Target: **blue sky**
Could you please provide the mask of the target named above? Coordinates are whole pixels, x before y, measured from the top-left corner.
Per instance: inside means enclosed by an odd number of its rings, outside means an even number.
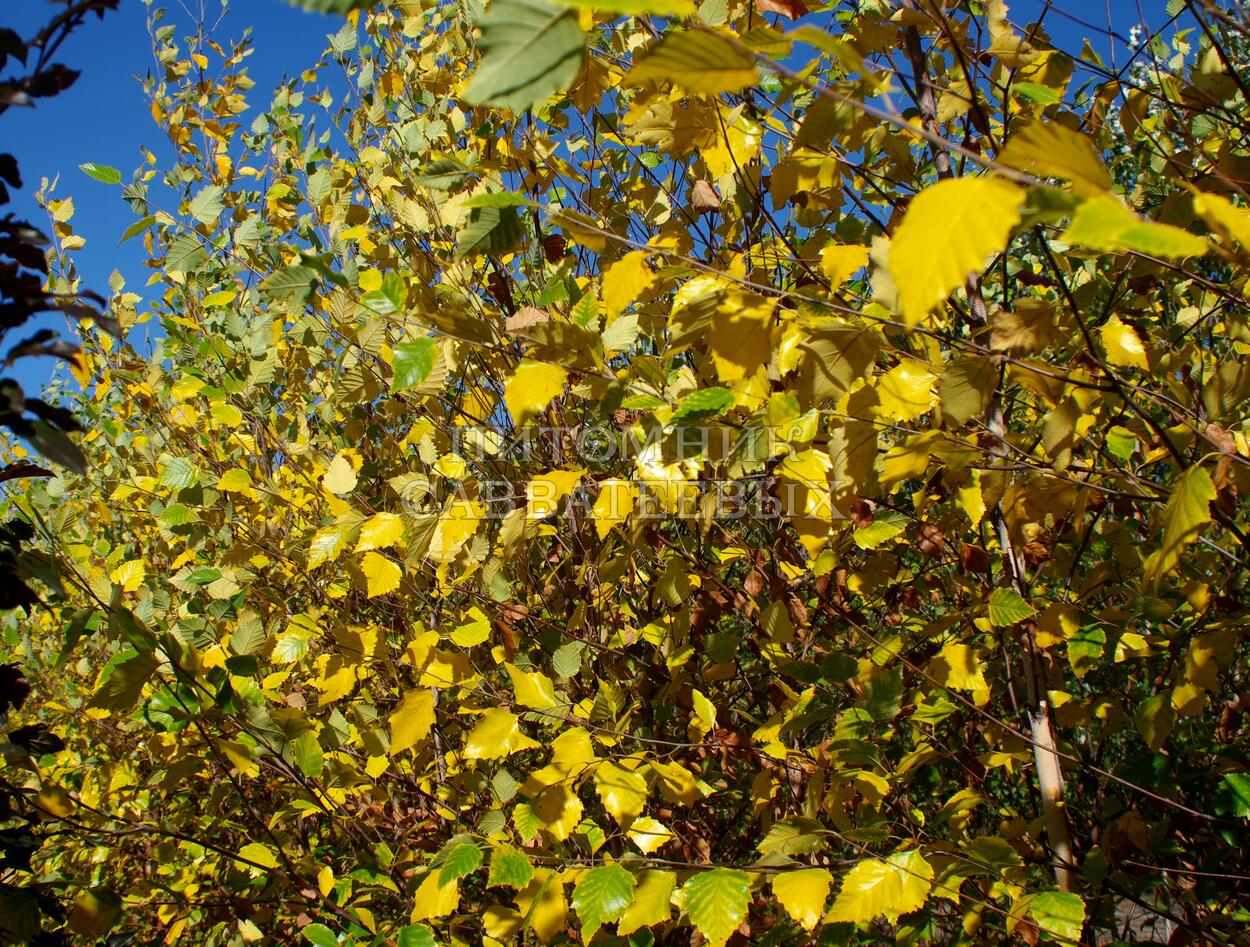
[[[97,183],[78,170],[79,164],[94,162],[118,168],[126,181],[141,161],[140,146],[148,146],[161,158],[168,154],[163,137],[152,120],[140,81],[153,62],[147,27],[148,7],[140,0],[121,0],[119,9],[99,22],[93,17],[63,45],[56,59],[83,73],[72,89],[31,109],[11,109],[0,118],[3,137],[0,148],[17,156],[25,184],[0,214],[11,212],[47,232],[46,216],[32,199],[42,177],[60,177],[57,194],[75,198],[74,228],[88,243],[76,256],[85,286],[107,296],[110,273],[119,269],[131,289],[142,294],[149,272],[140,238],[119,247],[120,236],[137,219],[121,198],[121,189]],[[341,18],[306,13],[279,0],[235,0],[222,26],[223,34],[235,38],[251,26],[255,52],[247,63],[257,85],[251,94],[254,111],[265,107],[269,90],[317,60],[329,36],[342,24]],[[40,0],[0,0],[0,23],[27,38],[33,35],[58,8]],[[4,373],[32,392],[50,377],[55,366],[51,358],[27,358]],[[192,22],[183,8],[198,10],[202,5],[213,19],[220,9],[220,0],[166,0],[167,19],[183,33]],[[10,333],[9,346],[39,328],[64,329],[64,318],[52,314]]]

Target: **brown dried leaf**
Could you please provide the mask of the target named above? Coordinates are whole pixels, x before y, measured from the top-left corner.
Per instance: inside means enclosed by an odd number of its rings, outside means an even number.
[[[721,205],[721,198],[712,184],[705,180],[698,180],[693,185],[690,195],[690,209],[699,214],[711,213],[719,209]]]
[[[810,12],[803,0],[756,0],[755,5],[757,10],[761,12],[770,12],[778,14],[792,20],[800,17]]]
[[[529,327],[550,321],[551,316],[546,310],[531,306],[524,306],[506,320],[505,327],[508,332],[514,334]]]

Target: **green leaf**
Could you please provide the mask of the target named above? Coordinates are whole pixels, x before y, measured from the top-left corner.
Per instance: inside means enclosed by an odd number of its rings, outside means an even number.
[[[1153,695],[1142,702],[1133,717],[1137,729],[1151,750],[1157,752],[1162,746],[1173,729],[1175,721],[1175,714],[1171,701],[1171,692],[1162,693]]]
[[[230,637],[230,646],[236,655],[250,655],[260,650],[268,638],[263,623],[255,613],[245,612],[240,618],[236,629]]]
[[[988,614],[991,625],[995,627],[1008,627],[1026,619],[1036,614],[1036,610],[1015,591],[1007,588],[996,588],[991,592],[988,605]]]
[[[568,641],[555,650],[552,656],[552,668],[560,678],[571,678],[580,672],[582,665],[582,653],[585,647],[584,643],[580,641]]]
[[[1250,776],[1244,773],[1226,773],[1221,780],[1221,795],[1227,794],[1231,802],[1230,810],[1234,815],[1244,818],[1250,818]]]
[[[301,303],[307,299],[311,292],[316,279],[315,273],[306,267],[295,265],[275,271],[260,284],[259,289],[262,297],[269,301],[285,301]]]
[[[1081,897],[1073,893],[1051,891],[1036,896],[1029,904],[1029,913],[1044,932],[1065,941],[1079,942],[1085,918],[1085,905]]]
[[[474,173],[472,168],[458,160],[451,158],[443,158],[432,161],[422,168],[421,172],[413,178],[413,183],[423,186],[443,190],[453,190],[458,187],[470,176]]]
[[[704,30],[683,30],[667,34],[641,58],[637,60],[622,82],[627,85],[638,85],[650,81],[669,82],[688,91],[716,95],[727,92],[738,92],[755,84],[758,76],[751,51],[726,35]]]
[[[1105,195],[1085,201],[1076,209],[1070,225],[1061,238],[1066,242],[1104,251],[1134,251],[1151,256],[1172,259],[1204,255],[1209,247],[1205,239],[1174,226],[1140,220],[1131,210],[1116,197]]]
[[[542,0],[495,0],[477,24],[483,33],[477,43],[483,55],[477,70],[464,94],[465,101],[474,104],[488,104],[520,111],[533,107],[567,88],[583,67],[585,38],[579,26],[577,12]]]
[[[436,947],[436,942],[433,931],[427,926],[422,923],[404,928],[399,934],[397,940],[398,947]]]
[[[684,908],[694,926],[707,940],[710,947],[722,947],[744,918],[750,897],[750,877],[744,872],[725,867],[695,874],[680,890]]]
[[[201,586],[208,585],[218,580],[222,574],[219,569],[208,567],[203,567],[195,570],[187,576],[186,581],[193,585]]]
[[[119,241],[119,245],[144,232],[156,223],[158,218],[154,215],[148,215],[128,227]]]
[[[719,415],[732,406],[735,400],[732,392],[722,387],[711,387],[697,390],[683,397],[672,417],[672,422],[701,420]]]
[[[400,391],[415,387],[424,382],[431,372],[438,353],[438,345],[434,339],[426,337],[397,345],[394,352],[392,390]]]
[[[316,947],[338,947],[339,942],[337,936],[326,926],[320,923],[312,923],[303,928],[302,933],[305,939]]]
[[[520,890],[527,886],[534,876],[534,867],[525,853],[510,845],[497,846],[492,855],[487,886],[507,886]]]
[[[164,509],[158,518],[162,525],[169,527],[182,526],[199,518],[195,513],[182,503],[172,503]]]
[[[108,185],[116,185],[121,183],[122,177],[120,172],[113,167],[97,164],[93,162],[89,162],[79,165],[79,169],[95,180]]]
[[[189,206],[189,214],[198,222],[205,225],[213,223],[225,209],[223,197],[225,191],[219,186],[209,186],[200,190],[192,200]]]
[[[855,544],[863,549],[870,550],[877,548],[903,532],[907,523],[906,517],[894,511],[887,510],[874,515],[874,519],[870,524],[855,529],[852,537]]]
[[[1061,101],[1061,96],[1056,90],[1043,84],[1030,82],[1016,82],[1011,87],[1011,91],[1016,95],[1037,103],[1045,105],[1053,104]]]
[[[372,312],[381,315],[391,315],[401,310],[405,306],[407,295],[407,288],[403,277],[399,273],[389,272],[383,278],[382,286],[375,290],[368,291],[361,296],[361,303]]]
[[[123,639],[139,652],[154,652],[157,645],[156,637],[152,632],[134,613],[127,609],[118,607],[109,614],[109,629],[112,634]]]
[[[177,238],[169,246],[166,254],[165,265],[165,270],[192,273],[199,269],[208,259],[208,254],[204,247],[202,238],[195,234],[187,233]]]
[[[108,662],[102,674],[103,683],[92,698],[89,705],[114,710],[128,710],[138,701],[144,686],[156,671],[159,661],[154,652],[148,651],[140,653],[128,647]]]
[[[476,195],[465,200],[462,206],[470,208],[495,207],[512,207],[529,206],[534,203],[526,196],[515,192],[503,191]]]
[[[582,924],[582,941],[588,944],[598,929],[605,923],[617,920],[624,914],[632,901],[636,880],[634,875],[617,864],[596,867],[587,872],[574,889],[572,903]]]
[[[481,849],[474,842],[463,842],[451,848],[444,857],[439,875],[439,883],[440,887],[459,880],[476,870],[483,860]]]
[[[176,490],[186,489],[193,486],[199,482],[200,472],[196,466],[184,458],[173,458],[163,466],[160,477],[160,483]]]
[[[500,255],[514,250],[520,246],[523,232],[520,218],[514,208],[485,207],[474,210],[471,214],[469,223],[459,232],[455,254],[460,257],[484,254]]]
[[[1175,484],[1163,512],[1164,533],[1160,547],[1148,557],[1143,567],[1143,575],[1148,585],[1155,586],[1179,564],[1182,550],[1195,540],[1211,519],[1210,504],[1216,497],[1216,490],[1204,468],[1196,466],[1186,471]]]

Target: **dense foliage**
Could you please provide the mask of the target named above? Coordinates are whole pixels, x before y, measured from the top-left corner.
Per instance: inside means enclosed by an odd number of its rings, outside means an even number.
[[[58,829],[30,859],[33,873],[79,899],[69,926],[87,943],[113,930],[168,944],[791,943],[1232,943],[1245,934],[1250,875],[1247,624],[1250,366],[1246,24],[1237,13],[1183,2],[1154,12],[1158,34],[1100,37],[1077,4],[1019,23],[1002,2],[735,0],[392,0],[350,12],[324,57],[264,101],[247,77],[248,42],[153,23],[152,112],[177,156],[163,169],[154,154],[123,188],[153,267],[149,305],[117,284],[109,309],[132,339],[157,326],[154,354],[84,329],[83,472],[23,485],[9,500],[38,534],[44,607],[10,623],[5,639],[41,699],[26,712],[64,734],[66,746],[32,749],[4,784]],[[74,290],[72,206],[51,198],[58,279]]]

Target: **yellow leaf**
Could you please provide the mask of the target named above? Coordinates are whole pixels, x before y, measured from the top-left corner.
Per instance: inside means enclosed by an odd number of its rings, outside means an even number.
[[[414,908],[410,917],[410,923],[415,923],[448,915],[454,912],[459,905],[460,897],[459,882],[454,880],[443,885],[439,884],[440,871],[434,870],[429,873],[413,895]]]
[[[642,295],[655,281],[655,276],[646,262],[650,254],[646,251],[634,251],[628,253],[609,267],[605,272],[603,278],[603,297],[608,320],[615,318]]]
[[[553,741],[552,748],[553,753],[552,762],[567,774],[596,760],[595,751],[588,732],[579,726],[564,731]]]
[[[736,308],[727,305],[718,308],[712,316],[708,338],[718,376],[723,382],[734,382],[751,376],[769,360],[772,350],[769,330],[774,306],[770,302]]]
[[[476,530],[485,511],[485,507],[480,502],[457,499],[449,504],[440,517],[427,550],[428,557],[438,562],[450,562]]]
[[[240,857],[268,869],[276,868],[278,864],[278,859],[272,849],[260,842],[252,842],[240,848],[238,853]]]
[[[569,837],[580,822],[583,814],[583,805],[573,788],[565,783],[559,783],[543,790],[529,805],[534,816],[544,829],[559,841],[563,841]]]
[[[378,513],[362,524],[356,550],[358,552],[384,548],[396,545],[402,537],[404,530],[404,521],[399,515],[388,513]]]
[[[317,879],[318,889],[323,897],[328,897],[333,889],[335,877],[333,869],[327,865],[321,867],[317,875]]]
[[[987,685],[982,668],[973,649],[967,645],[956,643],[946,644],[929,664],[929,673],[938,683],[951,688],[974,691],[987,689]]]
[[[674,872],[659,870],[647,870],[639,874],[633,900],[617,924],[617,934],[622,937],[640,929],[668,921],[673,913],[671,901],[675,886],[676,876]]]
[[[251,491],[252,481],[250,475],[246,469],[237,468],[228,471],[219,478],[217,488],[223,491],[247,493]]]
[[[121,586],[123,592],[132,592],[138,589],[142,584],[146,575],[146,567],[142,560],[131,560],[122,563],[110,573],[110,580],[115,584]]]
[[[527,484],[527,519],[542,519],[556,512],[561,499],[570,494],[587,472],[584,467],[576,470],[553,470],[546,474],[534,477]]]
[[[360,567],[366,579],[368,597],[372,598],[389,593],[399,586],[403,574],[402,569],[395,563],[376,552],[367,552],[360,562]]]
[[[992,40],[988,52],[1009,69],[1019,69],[1029,65],[1039,58],[1039,53],[1025,39],[1014,32],[1008,16],[1008,8],[1004,0],[990,0],[986,8],[987,26]]]
[[[470,648],[482,643],[489,637],[491,626],[489,619],[478,607],[472,606],[464,616],[469,620],[457,626],[450,636],[450,641],[460,647]]]
[[[619,823],[624,825],[641,814],[645,806],[648,792],[647,781],[640,773],[626,769],[611,762],[604,762],[596,768],[594,776],[597,792],[607,812]]]
[[[35,801],[36,806],[40,811],[63,818],[68,817],[74,810],[74,802],[67,792],[59,786],[46,785],[37,795]]]
[[[668,33],[642,57],[638,59],[623,81],[624,85],[637,85],[650,81],[670,82],[689,91],[717,95],[724,92],[737,92],[753,84],[757,75],[751,51],[728,36],[708,30],[676,30]]]
[[[1234,241],[1241,246],[1244,251],[1250,251],[1250,215],[1245,208],[1235,205],[1220,195],[1195,191],[1193,198],[1194,210],[1213,231],[1226,243]]]
[[[629,838],[639,850],[646,854],[651,854],[670,842],[675,840],[673,833],[662,823],[652,817],[641,817],[633,820],[626,833]]]
[[[526,736],[521,732],[517,715],[503,708],[492,708],[483,714],[474,728],[464,740],[464,754],[471,759],[500,759],[520,750],[538,747],[537,743]]]
[[[957,495],[957,502],[969,518],[973,526],[977,525],[988,511],[982,492],[980,470],[973,470],[970,481],[967,485],[958,488]]]
[[[541,413],[547,406],[563,389],[567,379],[567,371],[560,366],[528,359],[522,359],[505,385],[505,404],[517,427],[523,426],[527,421]]]
[[[691,740],[699,740],[705,734],[714,728],[716,723],[716,708],[709,698],[696,688],[692,692],[693,715],[688,727],[688,733]]]
[[[869,247],[857,245],[832,245],[820,250],[820,265],[832,288],[836,290],[849,278],[867,265],[869,256]]]
[[[779,873],[772,878],[772,888],[778,902],[797,923],[808,931],[813,930],[821,920],[832,880],[830,873],[826,869],[812,868]]]
[[[1067,179],[1078,193],[1093,195],[1112,190],[1112,181],[1095,145],[1088,137],[1057,122],[1030,122],[1013,133],[997,160],[1002,164],[1043,177],[1057,177]]]
[[[1134,367],[1149,371],[1149,364],[1146,351],[1140,338],[1134,330],[1119,319],[1118,315],[1112,315],[1100,328],[1101,340],[1107,354],[1107,362],[1111,365],[1119,367]]]
[[[658,760],[651,760],[647,765],[658,777],[658,785],[663,795],[670,801],[684,805],[693,805],[702,796],[692,773],[680,763],[673,762],[665,763]]]
[[[1036,618],[1036,642],[1039,647],[1048,648],[1056,644],[1072,639],[1081,628],[1081,612],[1071,604],[1059,603],[1051,603]]]
[[[357,486],[357,476],[356,471],[348,457],[341,453],[335,456],[329,465],[322,479],[322,484],[328,492],[339,495],[350,493]]]
[[[892,924],[899,916],[921,908],[926,901],[934,874],[934,870],[917,850],[893,853],[886,860],[868,859],[860,862],[843,877],[839,894],[824,920],[830,923],[844,922],[867,923],[884,915]]]
[[[408,692],[389,717],[390,733],[390,755],[395,756],[421,743],[427,738],[435,720],[434,694],[429,688],[421,688]]]
[[[210,410],[211,417],[219,424],[229,427],[236,427],[242,420],[242,412],[231,404],[214,404]]]
[[[549,710],[560,705],[556,697],[553,683],[548,676],[539,671],[525,672],[510,663],[504,665],[512,681],[515,699],[523,706],[538,710]]]
[[[912,201],[892,240],[888,265],[898,291],[904,321],[911,327],[919,323],[974,271],[980,269],[990,255],[1005,249],[1012,228],[1019,222],[1024,190],[1008,181],[989,177],[966,177],[943,180],[919,193]]]
[[[313,569],[325,562],[336,560],[346,547],[349,531],[345,526],[336,525],[321,529],[313,537],[310,544],[308,563],[308,568]]]
[[[610,479],[599,482],[600,492],[592,509],[597,535],[602,540],[613,527],[625,521],[633,511],[638,492],[636,484],[631,481],[619,479]]]
[[[487,907],[482,915],[483,929],[487,936],[497,942],[506,943],[510,942],[515,943],[520,942],[517,936],[524,927],[524,917],[520,912],[499,904],[492,904]]]
[[[532,881],[516,895],[516,901],[520,914],[527,919],[529,927],[542,943],[546,944],[564,930],[567,920],[568,909],[560,876],[550,869],[536,868]]]
[[[339,655],[321,655],[316,659],[317,675],[313,683],[320,693],[319,705],[324,706],[349,695],[358,682],[360,666]]]
[[[893,421],[902,422],[915,420],[932,408],[936,398],[936,377],[923,362],[906,357],[891,370],[877,379],[875,385],[879,400],[874,413]]]
[[[1183,547],[1194,541],[1211,520],[1210,503],[1218,496],[1214,485],[1206,471],[1201,466],[1194,466],[1184,473],[1173,486],[1171,495],[1163,511],[1164,532],[1160,547],[1148,557],[1143,565],[1144,577],[1153,588],[1180,563]]]

